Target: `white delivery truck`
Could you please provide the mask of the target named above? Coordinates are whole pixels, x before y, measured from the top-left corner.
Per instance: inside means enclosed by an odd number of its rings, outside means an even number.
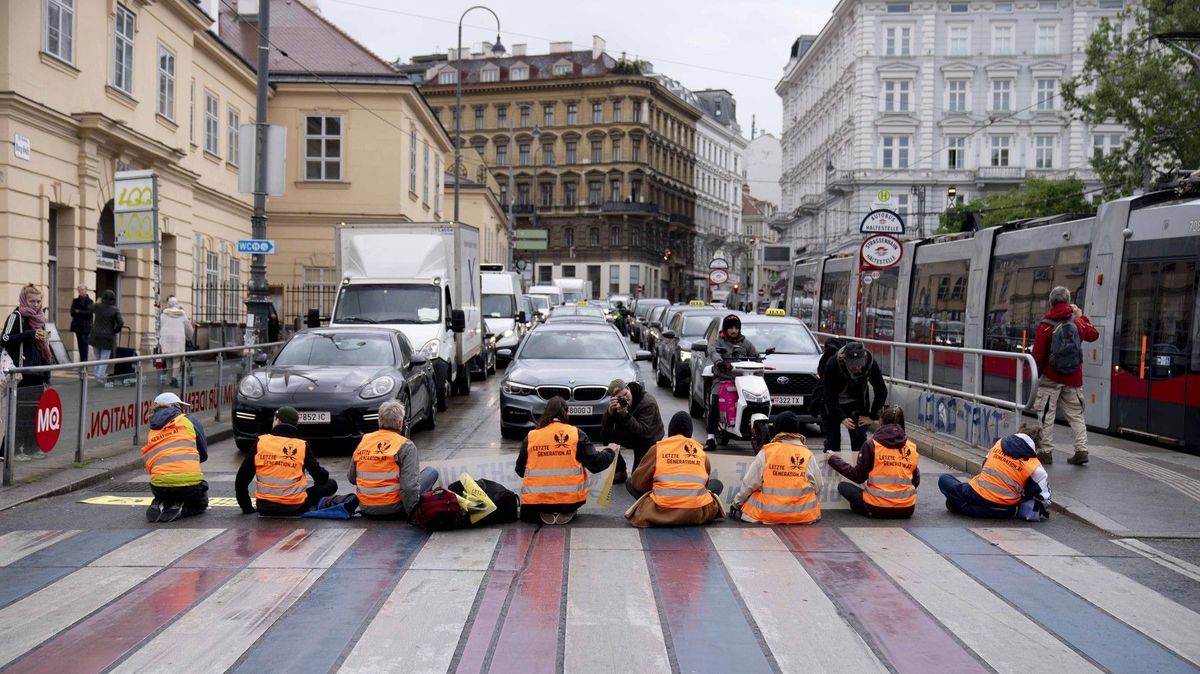
[[[549,301],[549,309],[564,304],[564,296],[562,291],[559,287],[552,285],[536,285],[529,288],[527,295],[544,297]]]
[[[495,358],[498,364],[507,364],[515,353],[525,331],[526,318],[519,302],[521,294],[521,281],[519,273],[502,271],[486,271],[481,274],[482,302],[482,311],[486,332],[485,336],[495,340]]]
[[[592,283],[586,280],[577,278],[561,278],[557,279],[553,279],[553,285],[562,290],[564,303],[571,304],[581,301],[590,301],[592,298]]]
[[[438,409],[445,411],[451,393],[466,395],[470,389],[470,369],[483,367],[482,348],[484,329],[480,308],[480,240],[478,228],[460,223],[342,223],[335,228],[336,261],[340,285],[330,321],[332,328],[373,324],[394,327],[405,335],[414,350],[432,361],[436,380]]]

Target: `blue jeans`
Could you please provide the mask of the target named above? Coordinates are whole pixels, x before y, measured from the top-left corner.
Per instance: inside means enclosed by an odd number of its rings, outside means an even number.
[[[988,501],[977,494],[973,488],[966,482],[961,482],[951,474],[942,474],[939,478],[938,485],[941,492],[946,498],[946,505],[949,510],[970,517],[993,519],[1012,519],[1017,511],[1017,506],[1004,506]]]
[[[92,347],[95,354],[95,360],[103,361],[112,357],[112,348]],[[104,378],[106,374],[108,366],[107,364],[99,364],[94,367],[94,374],[96,379],[99,380]]]

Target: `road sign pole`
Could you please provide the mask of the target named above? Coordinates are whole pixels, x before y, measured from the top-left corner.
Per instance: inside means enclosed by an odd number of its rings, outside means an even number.
[[[154,353],[158,353],[161,349],[161,308],[162,304],[161,291],[161,243],[158,206],[157,173],[151,176],[154,199],[152,215],[153,228],[152,283],[154,306]]]
[[[268,121],[268,88],[270,44],[269,40],[270,2],[260,2],[258,8],[258,46],[255,127],[255,165],[252,228],[252,237],[259,240],[266,239],[267,216],[265,212],[266,192],[266,172]],[[248,285],[249,295],[246,301],[249,324],[246,337],[247,343],[261,343],[265,341],[268,316],[267,281],[264,254],[253,254],[251,260],[250,279]]]

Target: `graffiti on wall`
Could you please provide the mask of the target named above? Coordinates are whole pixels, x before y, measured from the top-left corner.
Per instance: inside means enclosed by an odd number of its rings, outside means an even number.
[[[979,447],[990,447],[1007,433],[1014,432],[1014,419],[1012,410],[1006,410],[939,393],[921,392],[916,397],[917,421],[920,425],[940,433],[947,434]]]

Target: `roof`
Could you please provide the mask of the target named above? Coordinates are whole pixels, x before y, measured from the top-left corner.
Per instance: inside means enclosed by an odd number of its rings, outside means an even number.
[[[554,76],[554,65],[565,60],[570,62],[572,66],[571,77],[602,77],[610,74],[617,63],[611,56],[602,53],[599,58],[594,58],[591,49],[569,52],[533,55],[469,59],[438,64],[439,68],[458,66],[464,84],[480,82],[480,71],[487,66],[494,65],[500,68],[500,81],[510,81],[510,68],[515,65],[528,65],[530,70],[528,79],[532,81],[541,80],[552,80],[562,76]],[[426,86],[435,86],[436,82],[430,81]]]
[[[747,193],[743,192],[742,207],[742,216],[762,216],[764,215],[758,204],[758,201],[752,197]]]
[[[260,0],[271,3],[270,28],[270,41],[273,47],[270,53],[269,70],[273,73],[306,73],[310,71],[318,74],[397,75],[396,70],[388,63],[373,53],[336,26],[301,2],[289,0]],[[223,1],[219,6],[219,37],[253,67],[257,67],[258,24],[256,20],[238,17],[235,5]]]

